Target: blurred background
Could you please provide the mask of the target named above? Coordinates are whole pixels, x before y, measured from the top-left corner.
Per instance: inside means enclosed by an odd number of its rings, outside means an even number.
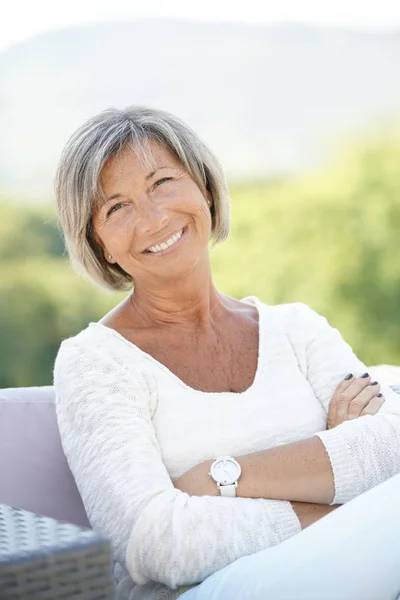
[[[123,297],[106,292],[71,271],[56,224],[52,183],[60,151],[70,134],[86,119],[104,108],[140,104],[171,111],[192,126],[217,154],[228,176],[232,200],[232,232],[229,240],[211,251],[216,287],[236,297],[256,295],[269,304],[302,301],[329,318],[367,364],[400,364],[400,4],[398,0],[344,1],[281,0],[275,3],[204,0],[196,5],[183,0],[158,0],[142,6],[133,0],[61,0],[57,2],[15,0],[2,11],[0,41],[0,387],[51,384],[54,359],[60,342],[99,318]]]

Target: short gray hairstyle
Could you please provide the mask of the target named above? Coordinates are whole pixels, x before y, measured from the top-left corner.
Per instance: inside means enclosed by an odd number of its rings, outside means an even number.
[[[178,118],[165,111],[133,105],[124,110],[108,109],[88,120],[70,137],[62,153],[56,173],[55,186],[58,220],[72,264],[100,285],[113,290],[131,289],[133,283],[132,278],[117,264],[108,264],[102,250],[95,238],[92,223],[92,214],[103,198],[100,182],[101,172],[107,160],[121,151],[129,143],[140,158],[147,163],[152,162],[148,142],[153,140],[172,152],[180,161],[204,195],[208,190],[212,197],[212,219],[211,242],[216,243],[224,241],[228,235],[230,223],[230,203],[227,183],[221,165],[212,152],[193,130]]]

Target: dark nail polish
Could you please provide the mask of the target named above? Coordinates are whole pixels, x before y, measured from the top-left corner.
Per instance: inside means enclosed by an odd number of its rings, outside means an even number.
[[[347,375],[344,379],[345,380],[349,380],[353,377],[353,373],[352,375],[351,373]]]
[[[380,398],[384,395],[382,393],[378,393],[377,396],[379,398]]]
[[[364,373],[361,377],[361,378],[365,378],[369,377],[369,373]]]
[[[376,381],[372,382],[368,385],[373,386],[378,385],[378,382]]]

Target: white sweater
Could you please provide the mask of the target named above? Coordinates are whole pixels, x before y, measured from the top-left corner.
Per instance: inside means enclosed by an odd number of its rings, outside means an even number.
[[[193,390],[164,366],[113,330],[99,323],[91,323],[84,331],[62,343],[55,364],[56,409],[63,447],[93,528],[109,536],[112,543],[121,598],[171,600],[193,585],[237,559],[279,543],[301,529],[290,502],[258,499],[189,496],[173,487],[173,481],[196,464],[220,455],[239,456],[317,435],[326,447],[333,469],[336,494],[333,503],[344,503],[400,471],[400,397],[388,389],[382,389],[386,400],[378,414],[347,422],[326,432],[327,409],[335,387],[350,372],[358,376],[367,370],[340,336],[327,322],[304,304],[269,306],[254,298],[245,298],[244,302],[253,303],[259,311],[259,346],[258,367],[253,384],[243,393],[210,393]]]

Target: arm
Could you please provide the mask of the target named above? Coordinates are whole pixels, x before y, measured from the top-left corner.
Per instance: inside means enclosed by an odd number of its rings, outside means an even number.
[[[400,407],[399,396],[387,386],[382,386],[381,391],[386,401],[374,416],[367,415],[357,419],[346,421],[334,428],[316,434],[328,454],[334,475],[335,493],[332,503],[342,504],[395,475],[400,471]],[[343,339],[338,331],[330,326],[326,320],[306,306],[299,304],[298,309],[298,317],[304,324],[306,373],[315,394],[327,413],[330,400],[338,383],[349,373],[359,376],[367,371],[367,367],[355,356],[351,348]]]
[[[300,522],[302,530],[306,528],[319,520],[334,510],[336,510],[341,505],[335,505],[331,506],[322,504],[313,503],[295,502],[294,500],[291,504]]]
[[[163,463],[152,422],[157,400],[154,382],[144,374],[140,364],[132,366],[115,346],[110,347],[110,340],[98,339],[81,342],[83,333],[63,343],[57,357],[54,374],[57,416],[63,447],[93,528],[106,534],[111,540],[115,559],[126,568],[135,582],[143,584],[151,580],[163,583],[172,588],[186,584],[196,583],[240,557],[259,551],[282,541],[300,530],[300,524],[290,504],[282,501],[202,497],[191,497],[175,488]]]
[[[318,433],[310,438],[282,446],[236,458],[243,468],[237,491],[239,496],[258,498],[277,498],[303,502],[327,504],[341,504],[389,478],[400,471],[400,399],[391,389],[384,388],[385,403],[376,415],[345,422],[333,429]],[[327,413],[330,401],[337,385],[349,372],[358,376],[366,372],[366,368],[353,353],[349,345],[345,343],[337,330],[329,326],[326,320],[304,305],[293,305],[294,312],[292,322],[288,325],[289,335],[301,369],[309,381],[315,394]],[[205,463],[199,465],[179,479],[178,486],[190,493],[204,493],[205,488],[211,489],[207,474],[209,465]]]
[[[237,497],[248,498],[265,498],[295,501],[302,503],[309,503],[330,504],[334,496],[334,488],[333,475],[328,455],[321,441],[316,437],[307,439],[266,450],[239,457],[235,457],[241,466],[242,474],[239,480],[237,490]],[[211,460],[199,464],[188,471],[175,482],[175,486],[179,489],[193,495],[203,495],[220,496],[219,491],[215,483],[208,475],[212,462]]]

